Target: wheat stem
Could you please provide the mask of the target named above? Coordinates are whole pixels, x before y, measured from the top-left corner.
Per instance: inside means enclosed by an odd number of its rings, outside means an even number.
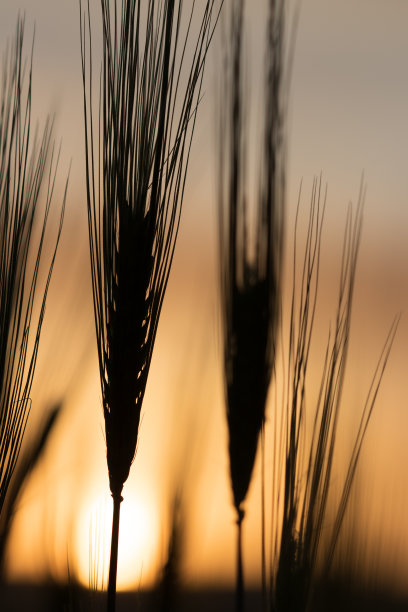
[[[255,211],[251,213],[247,191],[247,152],[246,97],[244,78],[244,0],[238,0],[232,4],[228,45],[225,49],[225,63],[220,113],[219,182],[219,235],[221,267],[220,279],[223,323],[225,396],[229,439],[229,464],[234,507],[238,515],[238,541],[237,560],[242,557],[241,528],[243,509],[252,477],[259,439],[264,425],[267,397],[274,368],[276,349],[276,335],[280,314],[280,283],[282,254],[285,187],[285,156],[282,94],[284,3],[280,0],[271,0],[266,34],[267,48],[265,63],[264,121],[261,150],[261,165]],[[241,605],[240,589],[244,589],[242,559],[237,568],[237,606]],[[263,593],[266,600],[265,551],[263,542]]]
[[[191,21],[196,10],[194,1],[190,7],[190,17],[183,42],[181,21],[183,0],[142,1],[138,0],[114,0],[112,10],[108,0],[101,0],[103,28],[103,56],[100,87],[100,99],[97,131],[92,100],[92,70],[90,9],[87,1],[88,20],[83,14],[80,0],[80,23],[84,113],[88,226],[95,324],[105,426],[109,484],[114,503],[109,591],[109,610],[113,609],[116,579],[119,512],[122,491],[136,453],[142,405],[162,306],[169,276],[178,232],[188,164],[207,52],[214,26],[212,19],[215,0],[206,0],[203,6],[189,66],[186,51],[192,35]]]
[[[237,565],[236,596],[236,612],[243,612],[244,608],[244,576],[243,565],[242,542],[242,534],[244,514],[245,513],[241,510],[238,511],[237,526]]]
[[[112,496],[113,500],[113,514],[112,525],[111,548],[109,573],[108,586],[108,603],[107,608],[108,612],[115,612],[116,604],[116,594],[117,572],[118,552],[120,517],[120,505],[123,500],[122,496],[114,495],[116,496]]]
[[[262,591],[262,605],[264,612],[267,610],[267,597],[266,574],[266,545],[265,522],[265,426],[263,425],[261,432],[261,569]]]

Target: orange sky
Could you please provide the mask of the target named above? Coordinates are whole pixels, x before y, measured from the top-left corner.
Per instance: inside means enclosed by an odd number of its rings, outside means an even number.
[[[321,173],[329,185],[322,288],[322,304],[328,304],[335,291],[345,213],[349,200],[356,201],[363,170],[367,187],[365,217],[355,301],[354,324],[345,399],[345,422],[364,398],[378,356],[393,317],[408,307],[408,172],[408,82],[406,78],[408,5],[405,0],[303,1],[298,28],[289,117],[288,198],[288,231],[290,235],[300,179],[304,179],[303,200],[306,206],[314,176]],[[51,289],[38,366],[30,426],[35,428],[48,404],[63,396],[66,404],[46,456],[25,493],[16,519],[9,552],[11,577],[66,576],[66,559],[87,579],[86,568],[77,558],[88,554],[87,532],[97,504],[102,514],[108,488],[89,276],[85,202],[78,3],[48,0],[3,0],[0,6],[0,46],[13,33],[18,8],[26,12],[26,42],[36,22],[34,69],[34,115],[43,120],[46,108],[57,112],[56,134],[64,142],[60,170],[61,185],[71,158],[72,168],[64,232]],[[225,422],[222,396],[217,292],[214,121],[214,84],[217,62],[218,39],[210,54],[188,177],[180,235],[162,315],[145,399],[138,453],[123,494],[141,518],[149,516],[145,529],[150,535],[142,546],[144,558],[136,557],[133,582],[151,582],[164,558],[171,494],[179,472],[184,482],[186,527],[185,576],[189,582],[231,581],[234,570],[234,519],[229,488]],[[357,516],[365,506],[361,536],[368,557],[375,550],[382,576],[402,589],[408,566],[408,477],[403,467],[407,464],[408,398],[407,362],[408,322],[404,313],[368,436],[359,477]],[[248,498],[245,532],[248,578],[256,582],[259,578],[259,465]],[[248,66],[252,79],[251,116],[256,117],[259,104],[257,81],[262,60],[263,1],[251,2]],[[252,149],[256,158],[258,120],[252,119]],[[100,2],[90,2],[96,15]]]

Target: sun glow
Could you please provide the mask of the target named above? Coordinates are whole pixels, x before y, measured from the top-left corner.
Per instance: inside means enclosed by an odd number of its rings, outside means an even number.
[[[127,492],[121,506],[119,542],[117,585],[118,590],[129,590],[133,588],[150,586],[154,582],[158,543],[158,524],[157,513],[152,504],[140,500],[131,492]],[[83,506],[77,526],[76,533],[76,566],[78,577],[82,584],[91,588],[103,589],[107,587],[107,580],[109,568],[112,516],[112,499],[106,495],[102,495]]]

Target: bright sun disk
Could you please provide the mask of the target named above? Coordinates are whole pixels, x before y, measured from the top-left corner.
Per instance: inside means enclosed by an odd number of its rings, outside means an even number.
[[[117,586],[118,590],[128,590],[141,586],[145,587],[151,585],[155,577],[154,572],[154,563],[157,553],[157,513],[154,508],[138,498],[131,492],[127,492],[121,505],[118,562]],[[76,562],[78,577],[84,586],[101,589],[106,588],[109,566],[112,519],[112,499],[106,495],[102,495],[83,506],[77,525],[76,536]]]

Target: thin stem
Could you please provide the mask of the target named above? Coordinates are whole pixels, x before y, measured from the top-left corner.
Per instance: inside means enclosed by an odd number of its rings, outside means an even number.
[[[122,496],[113,496],[113,514],[112,527],[111,550],[108,587],[107,612],[115,612],[116,602],[116,590],[117,570],[118,550],[119,534],[120,512],[120,505],[123,500]]]
[[[237,529],[237,569],[236,592],[236,612],[243,612],[244,608],[244,584],[243,567],[242,544],[242,524],[244,516],[244,511],[240,509],[238,510]]]
[[[265,538],[265,429],[263,424],[261,431],[261,470],[262,468],[261,477],[261,548],[262,570],[262,608],[265,612],[267,609],[267,599],[266,576],[266,561]]]

